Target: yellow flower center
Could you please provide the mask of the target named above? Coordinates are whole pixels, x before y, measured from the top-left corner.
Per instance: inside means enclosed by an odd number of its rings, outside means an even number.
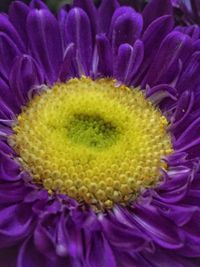
[[[123,85],[117,86],[115,81],[108,79],[102,79],[94,81],[89,78],[82,77],[81,79],[72,79],[65,84],[57,84],[31,100],[18,117],[14,132],[9,141],[18,154],[23,166],[32,176],[34,182],[42,184],[50,193],[57,192],[65,194],[79,201],[83,201],[93,206],[98,210],[112,207],[114,203],[126,204],[135,198],[141,188],[152,186],[160,179],[160,168],[166,168],[163,158],[172,152],[171,140],[166,130],[168,122],[158,109],[153,106],[151,102],[146,99],[141,91],[137,89],[129,89]]]

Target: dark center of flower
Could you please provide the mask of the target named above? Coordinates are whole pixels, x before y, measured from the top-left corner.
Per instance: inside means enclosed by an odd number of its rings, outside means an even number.
[[[160,178],[160,169],[168,166],[162,161],[164,157],[172,152],[171,140],[166,130],[168,122],[158,109],[154,107],[150,101],[146,100],[142,92],[137,89],[130,89],[122,85],[117,87],[114,80],[104,79],[94,81],[84,77],[80,79],[73,79],[65,84],[56,84],[53,88],[48,90],[41,95],[36,96],[31,100],[18,117],[17,124],[13,129],[14,133],[10,138],[10,143],[18,154],[24,169],[31,174],[35,183],[41,183],[50,193],[57,192],[66,194],[80,202],[84,201],[99,210],[112,207],[116,203],[126,204],[135,198],[141,188],[155,185]]]
[[[110,146],[115,143],[117,138],[118,138],[119,132],[118,134],[116,127],[111,123],[113,122],[109,122],[103,121],[105,120],[100,117],[96,116],[89,116],[86,114],[77,114],[79,115],[75,115],[71,122],[67,125],[68,130],[68,134],[67,136],[75,143],[84,145],[91,148],[98,149],[103,149]]]

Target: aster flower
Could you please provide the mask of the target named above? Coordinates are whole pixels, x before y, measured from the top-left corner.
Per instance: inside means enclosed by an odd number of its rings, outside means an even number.
[[[74,0],[73,5],[62,8],[56,18],[41,0],[32,0],[29,6],[19,1],[13,2],[9,9],[8,16],[0,15],[0,84],[0,263],[2,267],[14,267],[77,266],[81,267],[180,266],[196,267],[200,265],[200,173],[199,169],[200,147],[199,125],[200,115],[200,84],[199,71],[200,67],[199,26],[193,35],[191,30],[193,26],[175,28],[171,1],[152,0],[140,14],[131,7],[121,5],[115,0],[103,0],[98,10],[90,0]]]

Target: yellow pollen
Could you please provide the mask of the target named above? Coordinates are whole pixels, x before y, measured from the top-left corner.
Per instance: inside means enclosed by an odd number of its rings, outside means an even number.
[[[57,192],[68,195],[80,202],[88,203],[97,210],[102,210],[113,207],[117,203],[125,205],[134,199],[141,188],[153,186],[158,182],[161,176],[160,168],[168,168],[162,158],[172,153],[172,146],[170,137],[167,131],[168,122],[158,109],[147,99],[139,89],[130,89],[123,85],[117,86],[115,80],[103,79],[94,81],[89,78],[83,77],[79,79],[72,79],[65,84],[55,84],[52,89],[48,89],[40,95],[35,96],[27,105],[18,117],[17,122],[13,129],[15,133],[9,138],[10,143],[18,154],[24,169],[31,174],[35,183],[41,184],[51,193]]]

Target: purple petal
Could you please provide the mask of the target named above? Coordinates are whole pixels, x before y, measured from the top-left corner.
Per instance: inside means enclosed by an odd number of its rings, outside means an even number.
[[[15,96],[12,92],[12,91],[8,85],[4,80],[0,78],[0,89],[1,87],[0,93],[0,97],[9,108],[15,112],[15,113],[19,111],[20,106],[17,104],[16,106]]]
[[[0,225],[0,248],[5,247],[13,245],[17,242],[21,240],[23,238],[29,235],[32,230],[33,226],[33,221],[31,209],[32,208],[27,205],[23,204],[14,204],[0,209],[0,218],[1,216]]]
[[[161,201],[165,202],[166,203],[177,203],[182,200],[186,197],[189,191],[190,185],[193,178],[193,173],[191,173],[191,170],[184,166],[178,165],[180,166],[172,167],[174,168],[171,167],[167,174],[167,178],[165,182],[164,183],[159,185],[157,192],[155,190],[154,193],[155,197]]]
[[[70,256],[74,258],[81,258],[83,254],[83,247],[84,245],[82,241],[81,229],[78,227],[76,225],[70,218],[66,218],[63,216],[61,216],[60,220],[57,226],[56,241],[56,250],[58,255],[61,256]]]
[[[21,173],[19,164],[7,154],[2,151],[0,151],[0,180],[7,181],[15,181],[20,179],[20,173]]]
[[[39,0],[32,0],[30,3],[30,7],[34,9],[48,9],[48,8],[44,3],[43,1]]]
[[[145,82],[146,83],[151,86],[160,83],[168,83],[172,82],[179,73],[179,70],[180,62],[184,62],[190,54],[192,46],[191,40],[188,36],[178,32],[175,31],[171,33],[162,41],[160,48],[154,60],[149,69]],[[165,62],[165,64],[162,63]]]
[[[178,231],[177,227],[175,227],[173,223],[166,219],[162,216],[152,207],[146,207],[138,206],[138,208],[135,208],[132,214],[133,219],[140,229],[145,232],[148,236],[152,238],[152,240],[158,244],[162,247],[172,249],[177,249],[183,246],[183,242],[182,237],[180,231]]]
[[[88,249],[86,250],[88,251],[87,256],[87,261],[89,266],[94,267],[100,267],[104,266],[105,267],[117,267],[117,265],[114,257],[113,252],[108,242],[105,238],[102,233],[98,232],[94,232],[93,234],[92,232],[91,238],[89,244],[87,244]]]
[[[169,98],[174,101],[177,101],[177,93],[176,89],[172,87],[167,84],[162,84],[155,86],[151,88],[148,88],[146,92],[146,96],[156,105],[160,104],[160,102],[161,102],[167,98]]]
[[[11,120],[15,118],[15,112],[13,112],[13,111],[0,97],[0,119],[7,120]],[[1,134],[1,129],[0,131],[0,136]]]
[[[27,28],[31,49],[32,54],[35,58],[41,65],[45,72],[48,80],[51,84],[57,80],[60,67],[62,60],[62,48],[60,32],[58,23],[56,19],[48,10],[44,9],[38,10],[32,10],[29,14],[27,20]]]
[[[74,0],[73,3],[75,7],[78,7],[84,10],[87,14],[90,20],[90,24],[92,31],[94,37],[97,31],[97,11],[93,0]]]
[[[21,38],[27,46],[28,39],[27,38],[26,25],[26,21],[30,8],[25,4],[23,2],[15,1],[16,2],[12,2],[9,8],[9,18],[12,23],[18,32]]]
[[[75,59],[75,45],[72,43],[68,45],[65,50],[63,63],[61,67],[60,74],[59,73],[60,81],[63,82],[64,82],[69,79],[73,77],[79,76],[78,75],[78,73],[76,73],[73,67],[73,63]]]
[[[3,32],[7,37],[13,41],[18,49],[22,52],[24,52],[24,45],[19,35],[14,27],[7,17],[2,14],[0,14],[0,31],[3,35]]]
[[[176,225],[180,227],[184,225],[190,221],[193,216],[195,216],[196,211],[197,213],[198,208],[194,206],[184,205],[173,205],[167,204],[160,202],[161,203],[155,201],[154,203],[158,206],[158,211],[165,217],[169,219],[173,222],[177,224]]]
[[[139,40],[137,40],[134,45],[135,46],[132,46],[128,44],[124,44],[120,45],[116,61],[116,66],[114,69],[114,77],[118,80],[124,82],[124,83],[129,85],[131,82],[135,74],[139,68],[143,59],[144,51],[143,43]]]
[[[148,258],[146,261],[145,258],[143,256],[138,253],[131,253],[131,251],[123,252],[119,250],[120,251],[116,251],[115,253],[117,261],[120,267],[134,266],[135,267],[154,267],[149,263],[148,262]]]
[[[117,0],[105,0],[101,1],[101,4],[98,10],[99,24],[99,31],[108,34],[111,21],[112,17],[112,16],[115,11],[119,6],[119,4]]]
[[[67,25],[67,37],[68,43],[73,43],[75,44],[76,52],[76,57],[77,63],[79,67],[79,75],[89,75],[90,70],[92,61],[92,40],[91,29],[89,19],[87,15],[82,9],[78,8],[74,8],[69,12],[68,16]]]
[[[41,253],[40,254],[36,248],[32,239],[27,239],[21,247],[19,252],[17,264],[17,267],[42,267],[47,266],[52,267],[52,264],[51,266],[49,261],[48,263],[47,260]]]
[[[191,91],[186,90],[186,91],[181,94],[177,102],[176,109],[172,118],[172,124],[170,128],[171,131],[175,134],[176,134],[180,135],[183,131],[185,127],[185,123],[183,122],[189,122],[191,121],[187,120],[192,110],[194,103],[194,93]]]
[[[52,254],[53,255],[55,250],[54,245],[54,240],[52,235],[50,235],[48,231],[39,223],[38,224],[34,232],[34,243],[38,250],[39,251],[43,254],[49,256],[50,258]]]
[[[138,39],[140,35],[142,30],[143,24],[142,16],[133,9],[129,7],[121,7],[117,9],[116,10],[112,18],[112,20],[110,30],[110,37],[112,40],[112,45],[115,53],[117,53],[117,51],[120,45],[124,43],[129,43],[127,44],[133,45],[136,39]]]
[[[10,70],[17,55],[20,55],[20,51],[16,45],[15,39],[11,40],[6,34],[2,33],[0,33],[0,59],[1,57],[0,66],[0,71],[6,80],[8,78],[10,71]]]
[[[176,141],[174,145],[175,149],[178,150],[183,151],[194,146],[196,146],[200,144],[200,139],[199,135],[200,127],[200,117],[199,117],[192,123],[191,124],[180,136]]]
[[[144,29],[146,29],[150,23],[159,17],[163,16],[164,15],[171,15],[173,14],[172,9],[171,1],[169,0],[164,0],[166,1],[160,0],[153,0],[149,2],[144,9],[143,14],[144,25]]]
[[[18,181],[20,182],[10,183],[1,183],[0,196],[1,201],[1,205],[7,205],[12,203],[14,204],[18,202],[23,201],[23,200],[30,189],[24,185],[23,181]]]
[[[158,267],[162,266],[163,267],[172,267],[170,266],[177,267],[196,267],[199,265],[196,265],[194,261],[190,258],[183,257],[185,256],[185,254],[182,256],[179,255],[179,253],[168,250],[160,249],[157,245],[153,253],[144,251],[142,254],[145,259],[149,262],[150,266]]]
[[[176,27],[175,30],[177,30],[181,32],[186,34],[191,37],[194,41],[199,39],[200,35],[200,30],[199,26],[195,25],[193,25],[191,26],[186,27],[180,26]]]
[[[23,55],[23,56],[17,58],[11,70],[10,76],[9,78],[10,86],[12,89],[18,103],[20,103],[20,106],[25,105],[29,99],[28,98],[28,92],[36,86],[44,83],[44,79],[43,74],[35,60],[31,57],[27,55]]]
[[[156,54],[157,53],[161,43],[165,36],[172,30],[173,26],[173,21],[172,17],[167,15],[159,18],[151,23],[145,31],[142,37],[142,40],[144,44],[144,59],[142,65],[137,74],[138,78],[135,78],[135,83],[140,84],[143,78]]]
[[[177,88],[179,92],[182,92],[186,90],[194,90],[199,85],[200,81],[199,73],[200,65],[200,52],[195,52],[187,62],[186,66],[181,75],[180,79],[177,83]]]
[[[122,251],[126,251],[131,250],[132,252],[136,252],[141,250],[146,246],[149,241],[147,236],[142,233],[138,228],[133,225],[132,226],[132,227],[124,223],[124,224],[118,222],[115,218],[111,220],[105,218],[105,219],[102,220],[102,227],[105,235],[114,248]]]
[[[100,34],[96,36],[97,49],[99,58],[99,64],[98,68],[101,75],[102,74],[104,76],[112,76],[113,72],[113,65],[112,50],[111,45],[107,37],[103,34]]]
[[[65,48],[67,44],[66,45],[67,39],[67,31],[66,33],[67,29],[66,27],[67,23],[68,13],[66,9],[64,8],[66,7],[64,7],[60,9],[58,15],[58,19],[61,35],[63,46]]]

